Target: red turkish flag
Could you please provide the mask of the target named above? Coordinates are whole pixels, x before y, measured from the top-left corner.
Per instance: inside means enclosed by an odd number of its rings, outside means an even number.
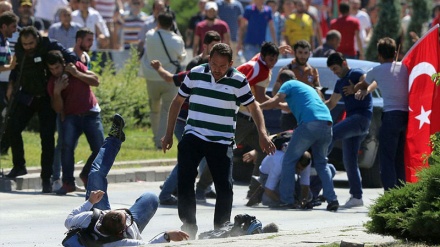
[[[429,164],[423,162],[425,157],[431,153],[431,148],[429,145],[430,139],[430,135],[440,131],[440,87],[435,85],[431,78],[433,74],[440,72],[440,59],[439,24],[432,28],[420,39],[413,46],[407,53],[401,62],[408,67],[409,81],[409,115],[405,149],[405,169],[407,182],[417,182],[416,172]]]

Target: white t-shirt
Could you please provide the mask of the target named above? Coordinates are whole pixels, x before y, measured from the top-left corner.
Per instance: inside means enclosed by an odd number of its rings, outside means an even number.
[[[283,157],[284,157],[284,151],[277,150],[273,155],[267,156],[264,158],[260,166],[260,172],[268,175],[268,178],[266,182],[265,187],[270,190],[276,190],[280,181],[281,177]],[[311,167],[310,164],[300,173],[300,185],[310,185],[310,171]]]
[[[51,21],[53,22],[55,20],[56,16],[58,10],[63,7],[66,7],[70,4],[65,0],[38,0],[35,6],[35,17]]]
[[[397,110],[402,111],[408,111],[408,72],[406,67],[400,62],[393,62],[391,63],[384,63],[377,66],[368,71],[366,77],[365,81],[370,84],[374,81],[376,81],[382,95],[383,101],[383,110],[384,112]]]
[[[366,40],[367,36],[366,29],[371,28],[371,21],[369,16],[366,12],[359,10],[355,16],[354,17],[358,19],[360,23],[360,37],[362,41],[363,48],[367,47],[366,46]],[[356,36],[355,38],[355,48],[357,51],[359,50],[357,45]]]

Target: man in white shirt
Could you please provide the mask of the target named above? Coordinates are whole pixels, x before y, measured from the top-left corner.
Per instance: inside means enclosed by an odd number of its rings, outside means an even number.
[[[361,5],[361,1],[359,0],[350,0],[350,14],[354,17],[359,20],[360,26],[360,32],[359,32],[363,48],[362,51],[366,50],[367,45],[368,43],[370,32],[372,27],[371,22],[369,15],[365,11],[361,10],[360,9]],[[361,51],[358,47],[358,45],[355,38],[355,43],[354,41],[356,51]]]

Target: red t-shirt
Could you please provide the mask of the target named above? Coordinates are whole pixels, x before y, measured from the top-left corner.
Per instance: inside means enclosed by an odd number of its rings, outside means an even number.
[[[61,96],[62,96],[64,105],[63,112],[66,115],[73,115],[85,113],[92,109],[98,102],[90,86],[84,82],[73,76],[69,74],[68,81],[69,85],[62,91]],[[54,84],[57,78],[52,75],[48,82],[47,90],[49,95],[53,98]],[[87,72],[87,67],[83,64],[78,61],[75,64],[76,68],[81,72]]]
[[[215,31],[219,33],[222,40],[220,41],[224,42],[224,34],[229,33],[229,27],[227,23],[219,19],[215,19],[213,24],[212,26],[208,26],[208,21],[206,20],[199,22],[196,27],[195,31],[195,35],[199,36],[200,40],[199,41],[199,50],[197,54],[201,53],[203,50],[203,42],[206,32],[211,31]]]
[[[355,39],[355,32],[360,30],[360,24],[358,20],[354,17],[350,16],[342,16],[338,18],[331,21],[330,29],[334,29],[338,30],[341,34],[341,42],[339,47],[337,51],[349,56],[356,56],[356,52],[354,43]]]
[[[250,86],[254,86],[256,84],[260,82],[268,79],[270,73],[270,69],[267,66],[261,59],[260,53],[256,54],[251,60],[237,67],[237,70],[246,76]]]

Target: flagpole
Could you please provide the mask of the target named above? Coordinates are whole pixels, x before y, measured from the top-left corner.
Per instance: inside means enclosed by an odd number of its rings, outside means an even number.
[[[430,28],[422,37],[417,40],[415,44],[413,44],[411,48],[407,51],[405,55],[402,59],[402,62],[412,50],[412,49],[418,45],[418,43],[419,43],[428,35],[433,31],[436,29],[438,29],[440,26],[440,24],[436,24],[436,25]]]

